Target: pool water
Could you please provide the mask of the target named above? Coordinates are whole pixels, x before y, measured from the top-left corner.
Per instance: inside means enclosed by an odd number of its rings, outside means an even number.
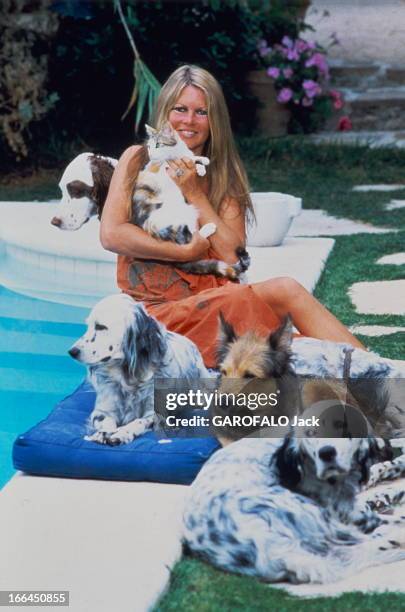
[[[90,308],[77,307],[23,296],[0,286],[0,490],[14,473],[11,456],[13,443],[16,437],[34,425],[46,416],[57,402],[70,393],[78,386],[85,376],[85,368],[68,356],[67,351],[76,339],[83,333],[85,328],[84,322]]]

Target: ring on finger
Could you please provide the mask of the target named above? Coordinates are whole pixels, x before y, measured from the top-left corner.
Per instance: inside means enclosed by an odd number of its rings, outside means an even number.
[[[184,171],[183,169],[179,168],[175,171],[175,175],[178,177],[179,177],[183,176],[185,172]]]

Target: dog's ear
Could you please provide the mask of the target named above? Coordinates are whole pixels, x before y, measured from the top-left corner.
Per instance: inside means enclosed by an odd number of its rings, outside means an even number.
[[[230,344],[238,339],[238,337],[236,334],[232,325],[226,321],[221,311],[219,313],[219,325],[218,342],[216,355],[217,359],[217,366],[219,366],[223,361],[228,353]]]
[[[271,348],[276,351],[288,351],[291,349],[292,339],[292,320],[290,315],[288,314],[284,319],[281,324],[274,332],[270,333],[268,340]]]
[[[123,369],[129,379],[134,378],[137,366],[137,332],[134,319],[133,323],[127,328],[124,336],[122,349],[124,354]]]
[[[287,372],[291,357],[292,331],[292,321],[290,315],[287,315],[280,326],[273,332],[271,332],[268,338],[269,352],[268,376],[281,376]]]
[[[107,159],[101,156],[93,155],[90,159],[90,165],[93,177],[93,186],[90,197],[93,200],[97,210],[98,218],[101,219],[101,215],[107,196],[111,180],[114,170],[113,164]]]
[[[124,357],[124,366],[127,370],[130,378],[141,379],[151,370],[155,370],[159,366],[167,348],[166,340],[157,321],[146,313],[142,306],[135,304],[133,320],[125,335],[123,347]]]
[[[299,466],[299,452],[295,446],[293,436],[287,435],[284,440],[282,446],[273,454],[272,462],[276,467],[279,473],[280,483],[287,488],[292,490],[297,486],[300,481],[302,476],[302,472]]]

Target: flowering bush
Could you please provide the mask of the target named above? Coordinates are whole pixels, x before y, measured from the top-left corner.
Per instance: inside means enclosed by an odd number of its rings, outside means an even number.
[[[321,126],[334,110],[340,110],[343,106],[343,101],[340,93],[336,90],[328,89],[329,71],[325,50],[316,43],[299,38],[293,39],[285,35],[281,42],[269,47],[264,39],[260,41],[258,47],[259,54],[267,67],[267,74],[273,80],[277,93],[277,99],[279,103],[287,105],[291,111],[290,132],[311,132]]]

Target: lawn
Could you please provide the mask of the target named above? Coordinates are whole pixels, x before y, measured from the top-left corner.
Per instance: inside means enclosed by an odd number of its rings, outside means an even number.
[[[339,237],[315,292],[316,296],[347,325],[364,324],[405,325],[402,316],[369,316],[357,314],[347,296],[347,289],[356,281],[405,278],[405,266],[379,266],[374,263],[380,256],[404,250],[405,209],[386,212],[382,206],[392,198],[405,200],[405,190],[391,193],[358,193],[351,191],[354,185],[362,183],[405,183],[405,151],[390,149],[371,150],[365,147],[321,145],[316,146],[305,140],[288,138],[274,141],[252,139],[240,141],[241,150],[247,167],[252,187],[256,191],[283,191],[302,197],[305,208],[323,209],[332,214],[401,230],[395,233],[381,234],[365,234]],[[264,610],[286,611],[384,611],[388,609],[394,612],[405,609],[405,596],[392,594],[372,595],[348,594],[336,599],[325,598],[299,600],[253,579],[224,574],[197,560],[185,558],[174,568],[169,590],[156,609],[160,612],[189,610],[199,612],[230,611],[241,610],[252,612]],[[58,197],[57,182],[61,172],[53,170],[17,180],[0,176],[0,199],[44,199]],[[404,334],[394,334],[389,336],[374,338],[360,337],[365,344],[387,357],[405,359]]]
[[[365,147],[317,146],[299,140],[288,139],[268,144],[265,140],[243,141],[241,145],[253,191],[284,191],[303,198],[304,208],[323,209],[334,215],[402,230],[396,233],[380,234],[365,234],[337,237],[335,246],[314,294],[346,325],[361,324],[404,325],[404,318],[399,316],[370,316],[357,314],[347,295],[347,288],[357,281],[405,278],[405,266],[381,266],[374,263],[380,256],[404,250],[405,209],[388,212],[382,206],[391,199],[405,199],[405,190],[391,193],[353,192],[352,187],[357,184],[390,183],[405,183],[405,152],[393,149],[371,150]],[[170,612],[187,610],[201,612],[231,611],[260,612],[264,610],[311,612],[351,611],[374,612],[389,610],[396,612],[405,610],[405,595],[389,594],[372,595],[357,593],[346,594],[338,598],[297,599],[281,591],[250,578],[230,575],[220,572],[197,560],[185,557],[174,569],[169,590],[156,608],[156,612]],[[400,333],[382,337],[359,337],[367,346],[390,358],[405,359],[404,334]]]

